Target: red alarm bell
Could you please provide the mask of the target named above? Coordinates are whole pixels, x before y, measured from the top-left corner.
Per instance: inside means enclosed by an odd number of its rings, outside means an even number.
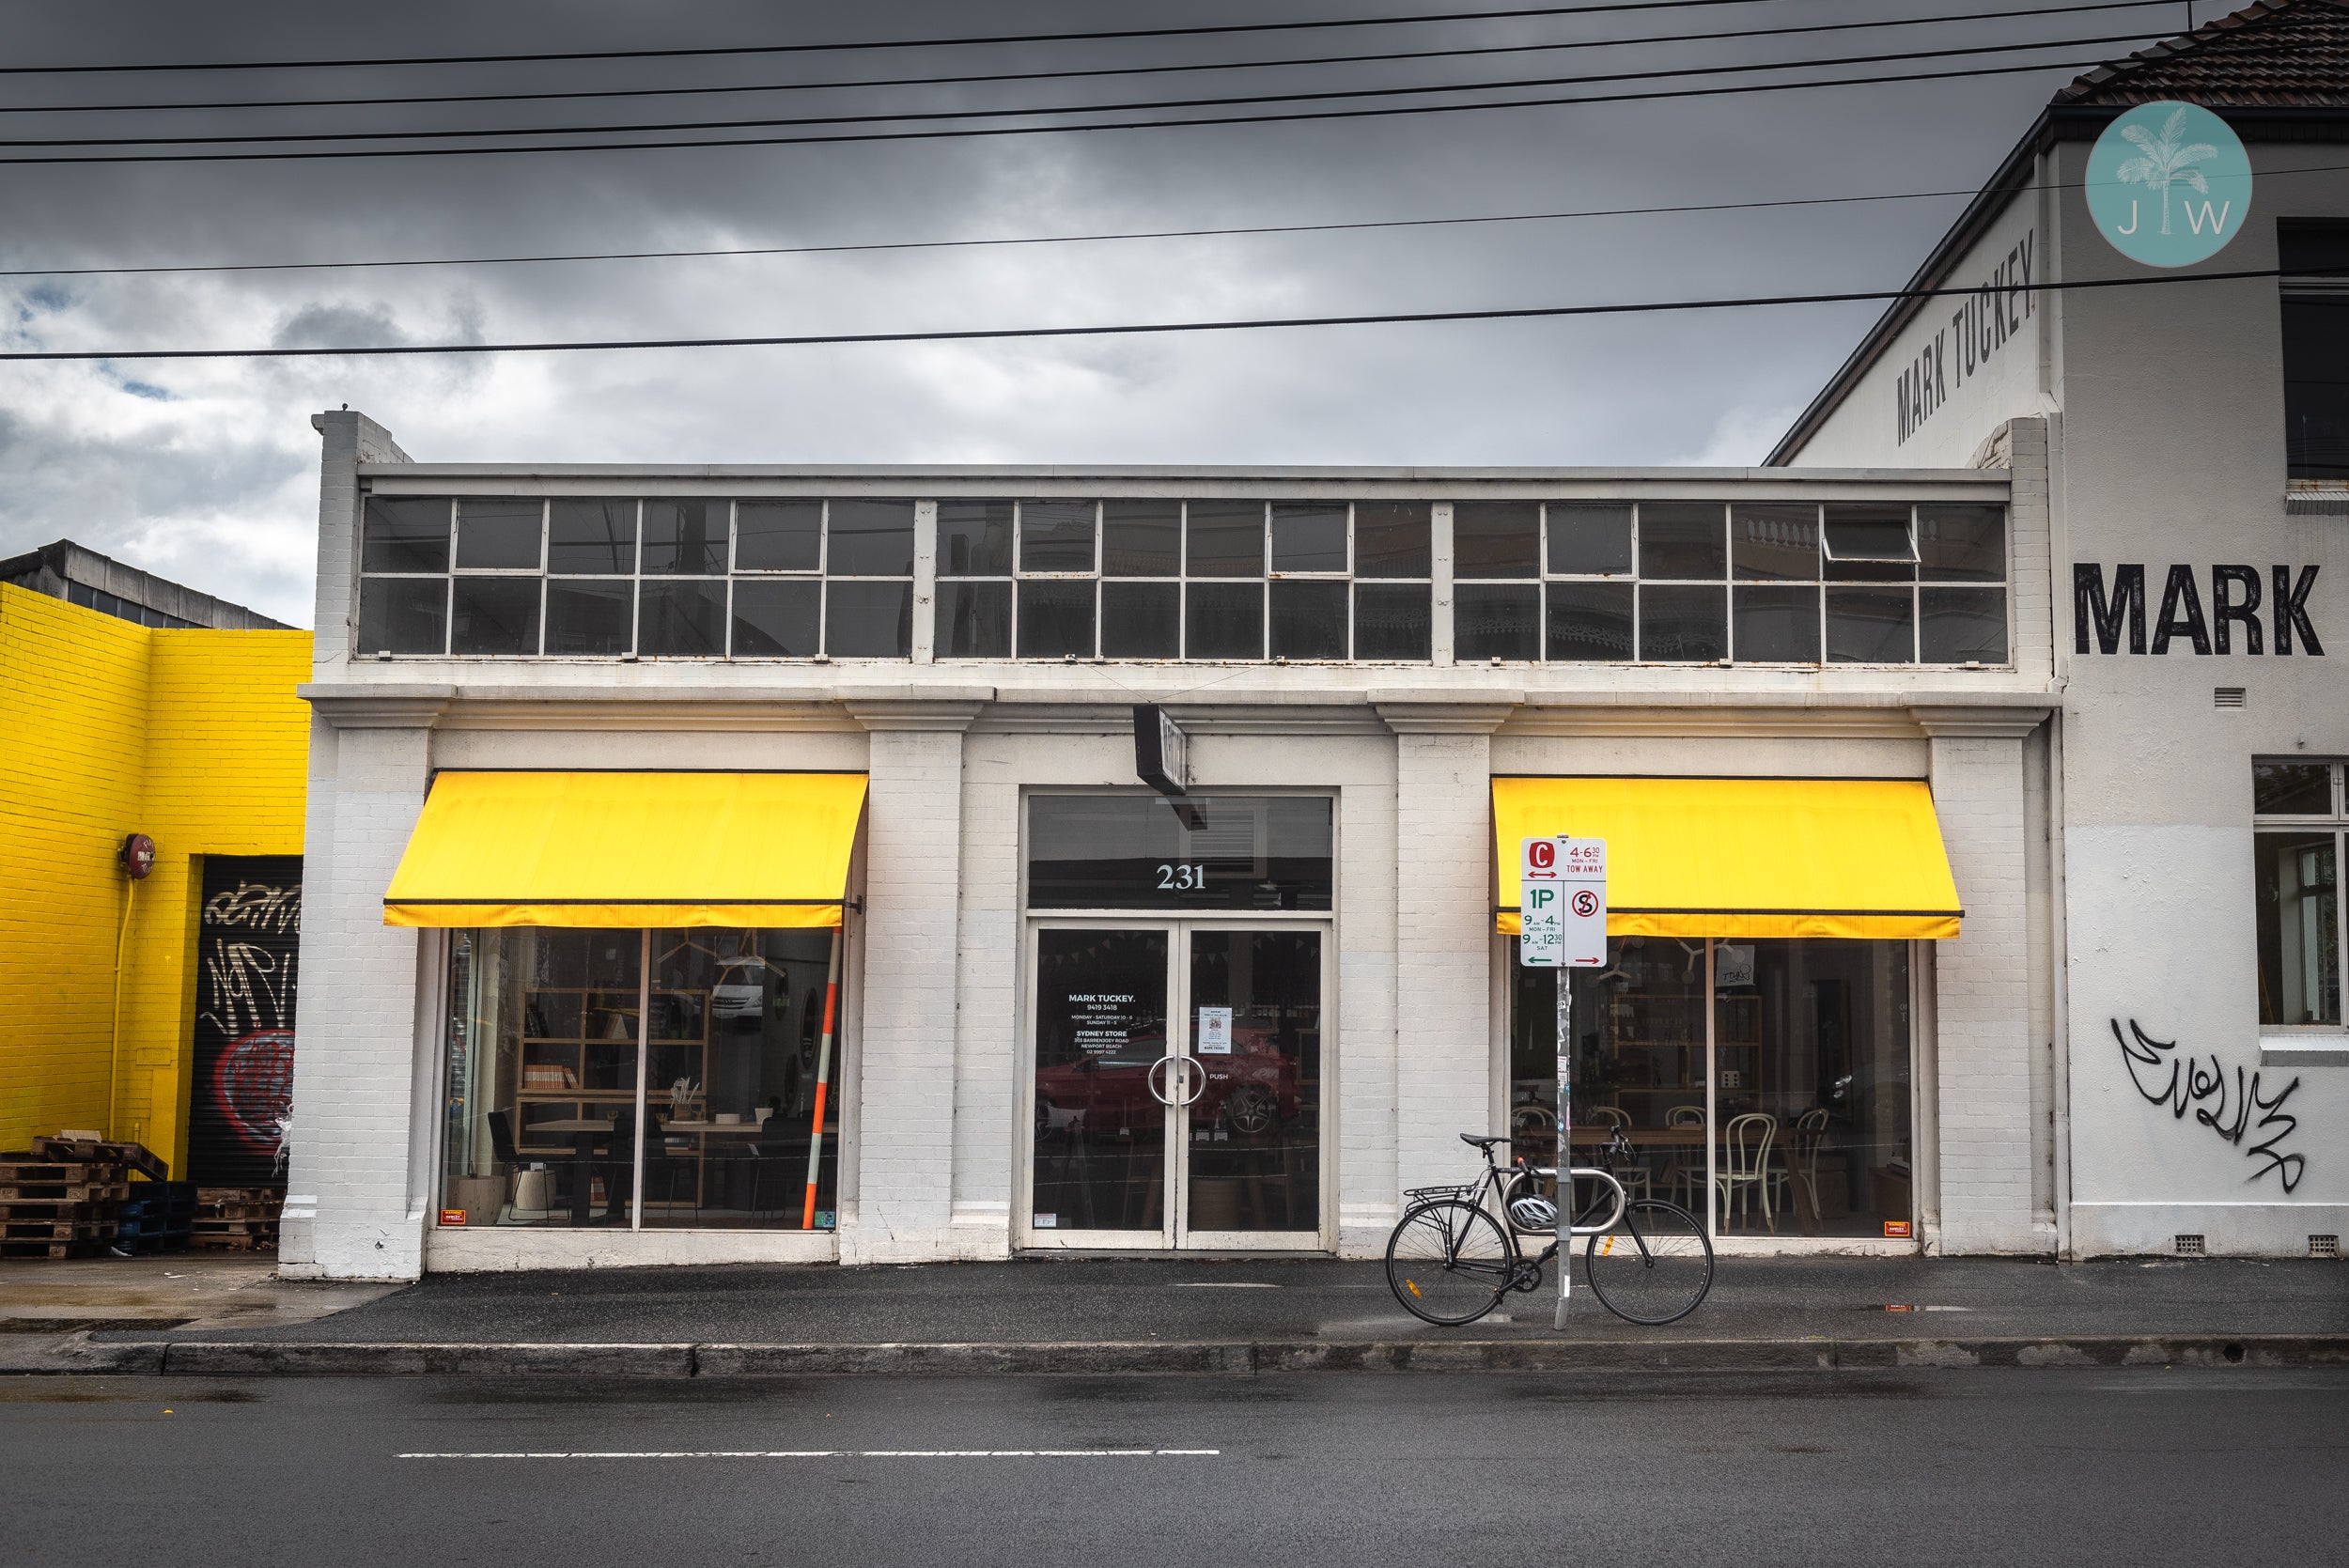
[[[120,864],[133,880],[146,878],[154,869],[157,854],[157,846],[151,838],[142,833],[133,832],[126,836],[119,854]]]

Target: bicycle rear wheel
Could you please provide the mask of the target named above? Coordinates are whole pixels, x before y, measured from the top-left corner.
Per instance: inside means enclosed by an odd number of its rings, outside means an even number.
[[[1585,1254],[1586,1279],[1605,1307],[1629,1322],[1650,1326],[1674,1323],[1695,1310],[1708,1293],[1713,1272],[1713,1251],[1700,1221],[1684,1208],[1662,1200],[1645,1199],[1629,1203],[1618,1226],[1590,1238]]]
[[[1462,1326],[1489,1312],[1514,1279],[1517,1260],[1514,1245],[1491,1214],[1479,1205],[1459,1200],[1442,1200],[1410,1208],[1391,1234],[1386,1264],[1388,1281],[1398,1301],[1416,1317],[1439,1326]]]

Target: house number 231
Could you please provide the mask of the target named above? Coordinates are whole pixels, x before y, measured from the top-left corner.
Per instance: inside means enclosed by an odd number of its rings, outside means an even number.
[[[1205,865],[1200,863],[1162,863],[1158,866],[1158,890],[1190,891],[1204,889],[1206,881]]]

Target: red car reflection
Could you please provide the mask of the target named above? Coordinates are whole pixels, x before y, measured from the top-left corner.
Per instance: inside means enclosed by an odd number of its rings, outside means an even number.
[[[1037,1069],[1036,1128],[1038,1142],[1065,1141],[1081,1133],[1096,1139],[1140,1132],[1154,1136],[1162,1133],[1166,1108],[1150,1089],[1151,1071],[1165,1056],[1163,1040],[1135,1037],[1109,1052]],[[1299,1114],[1299,1077],[1296,1060],[1281,1051],[1270,1030],[1234,1029],[1231,1054],[1196,1057],[1197,1068],[1205,1069],[1207,1081],[1189,1109],[1194,1118],[1221,1123],[1235,1135],[1246,1137],[1269,1132]],[[1178,1079],[1176,1068],[1159,1073],[1160,1085]]]

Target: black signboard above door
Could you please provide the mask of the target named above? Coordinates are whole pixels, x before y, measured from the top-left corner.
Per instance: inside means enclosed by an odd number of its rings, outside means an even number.
[[[203,1186],[283,1187],[287,1175],[278,1155],[290,1105],[303,862],[300,857],[207,857],[204,867],[197,944],[198,970],[193,1039],[194,1076],[189,1124],[189,1177]]]
[[[1132,795],[1036,795],[1030,800],[1027,897],[1030,908],[1173,911],[1330,910],[1333,895],[1333,800],[1325,796],[1195,796],[1183,799]]]

